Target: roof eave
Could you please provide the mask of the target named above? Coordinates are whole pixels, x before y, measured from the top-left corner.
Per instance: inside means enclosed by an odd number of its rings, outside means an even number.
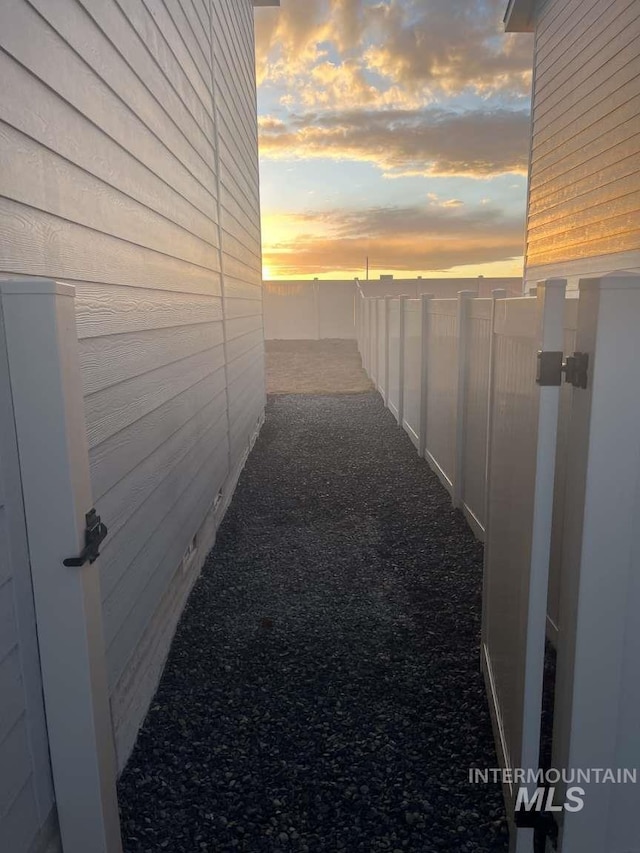
[[[535,8],[536,4],[535,0],[509,0],[509,4],[505,14],[504,21],[506,32],[533,32],[535,25]]]

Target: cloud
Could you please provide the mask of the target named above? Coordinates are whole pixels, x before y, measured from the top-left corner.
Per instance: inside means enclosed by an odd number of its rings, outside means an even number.
[[[364,257],[369,256],[372,268],[432,272],[469,264],[478,264],[502,261],[521,256],[523,247],[523,221],[517,217],[507,217],[495,208],[470,209],[433,203],[422,206],[381,207],[352,211],[336,210],[292,216],[288,227],[280,219],[280,226],[296,235],[282,239],[272,239],[265,233],[264,259],[269,268],[281,276],[319,274],[337,270],[356,272],[362,269]]]
[[[529,130],[529,116],[525,112],[505,109],[469,110],[461,113],[436,107],[419,110],[357,110],[307,113],[293,117],[287,122],[264,116],[260,122],[260,143],[262,157],[277,159],[297,157],[363,161],[376,164],[390,177],[413,175],[436,176],[461,176],[483,178],[506,173],[526,174]]]
[[[401,104],[403,98],[420,96],[425,103],[441,92],[451,94],[473,90],[484,95],[495,92],[523,95],[529,91],[532,62],[531,40],[525,36],[504,33],[501,21],[505,0],[387,0],[380,2],[368,0],[283,0],[280,10],[258,10],[256,17],[257,63],[259,81],[296,83],[296,91],[305,93],[307,103],[319,88],[306,85],[315,66],[329,57],[336,67],[354,62],[362,74],[375,75],[375,89],[388,105],[390,89]]]
[[[505,0],[488,0],[484,3],[467,0],[428,0],[424,2],[396,1],[379,5],[372,10],[379,38],[364,55],[367,67],[412,89],[419,87],[439,88],[451,95],[469,88],[484,94],[497,91],[509,91],[515,94],[525,94],[529,91],[532,63],[532,46],[529,38],[504,33],[501,21]]]

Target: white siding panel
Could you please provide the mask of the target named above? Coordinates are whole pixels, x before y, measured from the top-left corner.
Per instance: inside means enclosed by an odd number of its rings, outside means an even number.
[[[216,271],[219,266],[216,231],[212,226],[208,242],[175,225],[164,217],[106,184],[30,139],[22,133],[0,122],[0,168],[4,174],[3,182],[5,195],[15,201],[60,217],[71,218],[77,223],[138,245],[164,253],[171,245],[174,257]],[[11,165],[19,158],[25,163],[25,173],[13,171]]]
[[[215,148],[213,144],[213,124],[210,117],[202,110],[197,111],[198,119],[196,120],[170,81],[170,77],[165,77],[164,70],[155,60],[150,44],[142,39],[115,1],[107,2],[103,0],[80,0],[83,6],[110,41],[148,89],[207,164],[213,170],[215,161]],[[177,67],[178,75],[181,70]]]
[[[201,184],[180,161],[136,115],[67,44],[63,38],[24,0],[7,0],[0,5],[0,46],[91,121],[135,156],[168,184],[174,187],[206,215],[212,215],[216,202],[208,188]]]
[[[140,560],[123,575],[117,585],[109,591],[104,603],[104,620],[105,640],[108,647],[119,633],[131,607],[141,596],[142,592],[156,570],[155,560]],[[224,450],[224,439],[227,431],[219,427],[220,418],[196,436],[192,447],[197,447],[200,459],[211,447]],[[183,496],[189,489],[192,479],[182,478],[186,481],[174,483],[173,489],[175,496]],[[159,536],[155,535],[147,542],[145,547],[148,553],[157,554]],[[159,480],[164,480],[164,469],[148,469],[144,472],[151,481],[155,477]],[[177,559],[187,550],[191,536],[184,532],[176,537],[183,547]],[[138,496],[138,504],[156,491],[150,482],[147,495],[143,492]],[[136,495],[125,494],[125,499],[131,503],[133,512],[136,508]],[[163,463],[167,466],[176,461],[170,458]],[[220,472],[223,479],[227,473],[221,467]],[[203,518],[208,507],[202,507]],[[181,512],[181,506],[176,506],[177,512]],[[120,491],[126,491],[128,483]],[[219,478],[218,487],[224,480]],[[115,534],[120,529],[116,525]],[[221,452],[220,459],[225,455]],[[138,627],[144,629],[144,624]]]
[[[115,188],[188,231],[210,242],[216,238],[211,219],[196,208],[178,192],[164,182],[146,166],[99,128],[88,121],[67,102],[57,96],[41,81],[29,74],[9,56],[0,51],[0,76],[6,96],[3,100],[2,115],[3,120],[32,139]],[[19,90],[22,94],[20,98],[14,96]]]
[[[92,449],[90,456],[92,482],[95,500],[98,500],[146,456],[167,440],[211,401],[217,400],[220,394],[224,394],[224,375],[222,371],[216,371],[170,399],[139,420],[120,430]],[[225,405],[224,395],[219,401],[221,406]]]
[[[143,0],[116,0],[127,22],[134,30],[151,55],[157,67],[165,76],[168,83],[179,97],[207,138],[213,140],[214,132],[212,103],[208,93],[195,87],[171,47],[170,41],[172,34],[162,30],[147,9]],[[93,0],[93,2],[102,2],[102,0]]]
[[[146,571],[147,562],[147,547],[151,539],[158,538],[157,531],[166,515],[167,506],[173,506],[187,484],[196,477],[203,457],[208,451],[207,441],[211,441],[210,432],[206,432],[203,437],[188,449],[179,466],[172,468],[156,489],[138,508],[133,514],[128,524],[106,541],[102,549],[101,574],[103,598],[107,599],[129,571]],[[226,447],[226,431],[218,422],[216,432]],[[188,538],[184,544],[185,550],[189,542]],[[154,570],[151,564],[150,571]]]
[[[166,329],[120,334],[116,336],[93,337],[81,340],[79,356],[83,374],[85,395],[91,394],[161,367],[218,347],[223,343],[222,323],[205,323]]]
[[[211,505],[208,501],[212,493],[216,494],[223,485],[227,472],[228,450],[222,443],[207,457],[200,455],[198,473],[184,492],[178,495],[175,504],[163,519],[163,528],[168,534],[166,544],[158,537],[152,537],[148,542],[143,555],[147,565],[152,565],[152,570],[138,574],[133,585],[136,597],[127,599],[128,611],[123,614],[124,620],[108,650],[109,681],[112,688],[122,675],[131,653],[143,636],[145,628],[159,604],[168,585],[180,564],[181,558],[191,540],[185,531],[199,527]]]
[[[181,360],[170,365],[124,381],[117,385],[90,395],[86,399],[87,430],[90,448],[107,439],[118,431],[140,419],[199,380],[212,373],[224,363],[222,346]]]
[[[208,150],[206,159],[193,147],[176,122],[163,108],[115,47],[76,0],[56,0],[55,4],[43,0],[28,0],[65,41],[129,108],[191,174],[203,188],[210,189],[212,182],[213,150]],[[143,49],[138,46],[135,50],[130,45],[129,52],[142,53]],[[113,8],[112,2],[107,1],[105,8]]]
[[[213,295],[219,293],[219,277],[217,273],[158,252],[146,249],[24,205],[5,198],[0,198],[0,216],[3,220],[5,238],[2,245],[0,259],[4,270],[25,275],[48,276],[69,281],[77,279],[162,289]]]
[[[110,531],[103,550],[102,573],[110,681],[119,761],[125,761],[157,680],[168,644],[188,587],[178,570],[183,553],[204,522],[212,530],[211,509],[231,470],[241,461],[264,411],[264,368],[253,17],[251,0],[8,0],[0,5],[0,215],[6,225],[0,255],[0,277],[47,276],[74,283],[94,499]],[[0,683],[11,684],[13,652],[0,662]],[[21,791],[16,801],[26,814],[29,796]],[[12,579],[1,569],[0,584]],[[198,553],[199,568],[207,553]]]
[[[536,266],[582,262],[587,273],[589,259],[635,252],[640,264],[640,148],[640,55],[636,47],[640,38],[640,8],[629,0],[592,0],[585,4],[548,0],[536,30],[536,71],[533,98],[533,141],[527,245],[527,279],[532,280]]]
[[[125,333],[185,326],[200,323],[210,323],[222,320],[222,300],[216,296],[190,294],[187,300],[183,294],[149,289],[79,282],[74,282],[76,289],[76,316],[79,339]]]

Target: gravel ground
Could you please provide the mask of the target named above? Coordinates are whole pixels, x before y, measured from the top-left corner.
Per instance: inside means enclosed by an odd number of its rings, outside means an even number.
[[[162,681],[119,787],[125,853],[224,851],[392,851],[430,853],[508,850],[500,788],[467,783],[469,767],[497,767],[479,664],[481,548],[429,468],[421,461],[376,394],[329,397],[282,396],[269,398],[267,419],[218,536],[218,540],[181,620]]]
[[[362,367],[361,360],[355,340],[327,339],[318,341],[304,340],[278,340],[266,342],[267,386],[269,394],[353,394],[372,390],[373,386]]]

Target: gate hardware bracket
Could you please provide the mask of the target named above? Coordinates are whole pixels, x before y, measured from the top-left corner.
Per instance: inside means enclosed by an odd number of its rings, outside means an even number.
[[[539,351],[537,357],[537,368],[536,383],[541,386],[560,386],[562,382],[562,374],[564,373],[565,381],[576,388],[587,389],[589,357],[588,353],[576,352],[565,359],[562,351]]]
[[[80,567],[84,565],[88,562],[91,564],[95,562],[99,555],[99,546],[106,537],[108,531],[106,526],[102,522],[95,509],[93,509],[85,515],[86,526],[85,531],[85,546],[79,556],[64,559],[63,564],[68,567]]]
[[[547,811],[539,812],[531,812],[523,810],[519,810],[515,812],[514,821],[517,828],[530,828],[534,830],[534,853],[545,853],[547,846],[547,839],[550,839],[555,848],[558,835],[558,826],[552,813]]]

